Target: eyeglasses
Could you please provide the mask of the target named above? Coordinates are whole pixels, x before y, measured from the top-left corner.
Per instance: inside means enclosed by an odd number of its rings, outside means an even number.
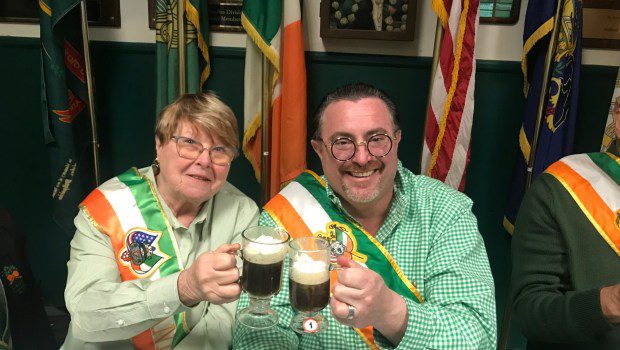
[[[337,137],[332,143],[330,148],[332,156],[337,160],[342,162],[347,161],[353,158],[357,150],[357,146],[364,144],[370,155],[377,157],[384,157],[391,151],[393,143],[395,139],[384,133],[378,133],[370,136],[366,141],[356,142],[348,137]],[[321,141],[326,145],[327,145],[322,139]]]
[[[195,160],[206,150],[208,151],[212,163],[218,165],[226,165],[230,164],[237,154],[237,151],[233,148],[222,146],[214,146],[210,148],[206,148],[199,142],[191,138],[180,136],[172,136],[172,140],[175,140],[178,155],[183,158],[188,159]]]

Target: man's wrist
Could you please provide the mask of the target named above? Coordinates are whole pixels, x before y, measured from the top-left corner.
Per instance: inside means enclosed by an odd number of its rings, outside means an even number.
[[[376,316],[377,318],[373,326],[394,345],[398,345],[402,339],[407,329],[409,315],[407,305],[403,297],[390,289],[388,289],[389,293],[386,301],[381,304],[385,306],[385,309]]]
[[[620,323],[620,284],[615,285],[601,288],[600,293],[600,299],[601,307],[603,314],[607,319],[611,323],[616,324]]]

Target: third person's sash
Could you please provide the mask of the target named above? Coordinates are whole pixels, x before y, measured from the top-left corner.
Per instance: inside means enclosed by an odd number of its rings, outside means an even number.
[[[610,153],[590,153],[573,155],[563,158],[549,167],[546,172],[554,176],[565,188],[570,194],[576,203],[600,235],[615,252],[620,257],[620,158]]]

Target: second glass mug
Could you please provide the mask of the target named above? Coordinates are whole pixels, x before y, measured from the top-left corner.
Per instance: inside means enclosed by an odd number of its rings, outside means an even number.
[[[255,329],[263,329],[275,326],[278,322],[278,315],[270,306],[271,298],[281,290],[283,267],[288,248],[287,244],[290,238],[289,234],[281,228],[262,226],[255,226],[247,229],[242,233],[242,248],[241,252],[243,263],[243,268],[240,280],[243,291],[248,293],[250,300],[250,305],[237,313],[237,319],[242,325]]]
[[[290,326],[295,332],[303,334],[318,333],[324,331],[328,328],[328,320],[319,312],[327,306],[330,296],[330,245],[326,240],[314,237],[300,237],[289,242],[289,295],[291,306],[299,312],[291,319]]]

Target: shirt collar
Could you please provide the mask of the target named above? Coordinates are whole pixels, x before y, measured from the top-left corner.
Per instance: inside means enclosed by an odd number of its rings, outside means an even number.
[[[140,173],[148,178],[152,183],[158,198],[167,217],[169,222],[173,229],[186,228],[178,220],[172,211],[164,200],[160,193],[155,179],[155,175],[152,168],[153,167],[149,167],[141,169]],[[202,207],[192,222],[192,224],[201,223],[207,219],[212,207],[213,198],[204,203]]]

